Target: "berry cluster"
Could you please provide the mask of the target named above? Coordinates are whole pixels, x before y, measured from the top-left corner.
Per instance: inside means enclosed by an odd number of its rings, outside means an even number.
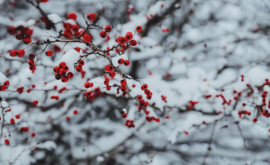
[[[8,33],[12,35],[16,35],[15,36],[17,40],[23,40],[21,41],[25,44],[27,44],[31,43],[31,37],[33,33],[33,30],[27,27],[25,27],[21,25],[16,27],[12,26],[8,27]]]
[[[95,90],[90,91],[86,91],[84,94],[85,98],[86,96],[89,101],[92,101],[96,98],[101,94],[100,88],[96,87],[98,88],[93,89]]]
[[[9,52],[11,57],[16,57],[14,56],[22,57],[26,54],[25,53],[24,49],[21,49],[17,50],[10,50]]]
[[[238,112],[239,118],[242,118],[242,115],[246,115],[250,116],[251,114],[252,113],[246,110],[241,110],[239,111]]]
[[[104,80],[105,78],[104,83],[106,85],[106,89],[109,90],[111,90],[111,86],[109,84],[110,79],[106,76],[105,76]]]
[[[135,125],[133,120],[126,120],[125,125],[126,126],[129,128],[135,128]]]
[[[6,91],[4,90],[8,89],[10,82],[9,84],[9,80],[6,80],[2,86],[0,83],[0,91]]]
[[[78,63],[78,65],[76,67],[76,71],[81,72],[83,72],[83,68],[82,67],[84,66],[85,62],[83,60],[79,60]]]
[[[52,101],[53,99],[58,100],[59,100],[59,96],[55,95],[57,96],[51,96]]]
[[[160,119],[153,116],[149,117],[151,116],[147,116],[145,117],[146,121],[150,122],[153,121],[160,122]]]
[[[80,36],[81,33],[79,33],[83,31],[84,30],[80,31],[79,32],[79,28],[80,28],[78,24],[73,24],[72,26],[72,24],[68,22],[64,22],[63,25],[64,29],[63,36],[68,39],[69,39],[73,36],[77,37]]]
[[[60,61],[59,66],[55,66],[53,69],[56,74],[55,73],[55,78],[58,80],[62,79],[60,80],[63,82],[68,82],[68,80],[73,78],[73,73],[71,72],[67,72],[69,71],[69,67],[67,66],[65,62],[61,62]]]
[[[124,64],[125,66],[129,66],[130,65],[130,61],[129,60],[125,60],[122,58],[121,57],[118,61],[118,64],[121,64],[119,65]]]
[[[108,35],[106,34],[112,31],[112,27],[110,25],[106,25],[104,28],[104,30],[100,32],[100,37],[102,38],[104,38]]]
[[[150,100],[151,100],[152,96],[152,92],[148,89],[148,85],[146,84],[142,84],[141,88],[144,92],[145,94],[147,99]]]
[[[133,39],[133,35],[132,32],[127,32],[125,36],[120,36],[115,39],[115,41],[119,44],[120,48],[116,48],[115,51],[116,53],[120,54],[120,53],[122,54],[128,49],[131,44],[131,46],[135,46],[137,45],[137,41]]]
[[[29,53],[29,59],[28,63],[29,65],[29,69],[32,70],[33,74],[34,73],[36,69],[36,65],[35,64],[34,59],[36,56],[36,55],[31,53],[30,55]]]
[[[20,94],[22,94],[24,90],[24,87],[22,85],[21,87],[19,87],[15,90]]]
[[[116,74],[114,70],[114,66],[110,64],[106,65],[104,69],[106,73],[107,72],[111,78],[114,78]]]

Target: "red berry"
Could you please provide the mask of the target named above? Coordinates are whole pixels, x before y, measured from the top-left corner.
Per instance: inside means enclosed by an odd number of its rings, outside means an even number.
[[[10,56],[14,57],[18,54],[17,50],[11,50],[10,52]]]
[[[10,84],[9,80],[6,80],[4,83],[4,85],[8,86]]]
[[[6,144],[4,145],[9,145],[10,143],[8,139],[5,139],[4,143]]]
[[[137,32],[141,32],[142,31],[142,27],[141,26],[137,26],[136,29]]]
[[[72,19],[72,20],[76,21],[77,17],[76,13],[72,12],[68,14],[67,17],[68,19]]]
[[[125,81],[124,79],[120,81],[121,85],[122,86],[126,86],[127,82],[126,84],[126,79]]]
[[[36,133],[32,133],[31,136],[32,137],[34,138],[36,135]]]
[[[129,40],[131,40],[133,38],[133,34],[131,32],[127,32],[126,34],[126,38]]]
[[[86,33],[84,33],[83,36],[83,40],[86,42],[91,42],[92,40],[92,36],[90,34]]]
[[[113,78],[114,76],[115,78],[116,73],[114,71],[110,71],[109,74],[109,76]]]
[[[67,75],[68,78],[71,79],[73,78],[74,74],[72,72],[68,72]]]
[[[80,52],[80,49],[82,48],[78,47],[73,48],[78,52]]]
[[[82,60],[80,60],[79,63],[80,66],[83,66],[84,65],[84,61]]]
[[[70,117],[68,116],[66,116],[66,120],[69,121],[70,119]]]
[[[146,90],[148,87],[148,85],[147,84],[143,84],[141,87],[142,90]]]
[[[31,43],[31,38],[24,38],[23,41],[24,44],[28,44]]]
[[[105,66],[105,71],[109,72],[113,70],[113,65],[109,65],[111,64]]]
[[[63,76],[62,78],[61,76],[61,81],[63,82],[67,82],[68,81],[68,77],[67,76]]]
[[[76,111],[75,109],[73,112],[74,115],[77,115],[78,113],[77,109]]]
[[[129,66],[130,65],[130,61],[129,60],[125,60],[124,63],[125,66]]]
[[[36,101],[35,99],[33,102],[34,105],[37,105],[38,103],[37,99]]]
[[[123,64],[124,63],[124,59],[120,58],[118,61],[119,64]]]
[[[25,53],[24,49],[19,49],[18,52],[18,57],[22,57],[26,54]]]
[[[20,119],[20,114],[18,114],[16,115],[15,116],[16,119]]]
[[[60,62],[59,65],[60,68],[65,68],[66,67],[66,63],[64,62]]]
[[[16,123],[15,122],[15,121],[12,117],[10,120],[11,125],[12,124]]]
[[[52,56],[53,55],[53,51],[49,50],[47,51],[46,52],[46,56]]]
[[[112,31],[112,27],[110,25],[106,25],[104,28],[105,31],[107,32],[111,32]]]
[[[100,37],[103,38],[105,38],[107,35],[106,31],[101,31],[100,33]]]
[[[96,18],[96,14],[94,13],[89,13],[87,16],[87,17],[90,21],[94,21]]]
[[[137,45],[137,41],[135,40],[131,40],[130,43],[131,46],[136,46]]]
[[[11,25],[8,29],[8,33],[12,35],[16,34],[16,27],[12,26]]]

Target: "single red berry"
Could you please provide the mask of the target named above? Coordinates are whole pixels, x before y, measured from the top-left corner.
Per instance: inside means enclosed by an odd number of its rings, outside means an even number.
[[[37,105],[38,103],[37,99],[36,101],[35,99],[33,102],[34,105]]]
[[[116,73],[114,71],[110,71],[109,74],[109,76],[113,78],[114,76],[115,78]]]
[[[31,133],[31,137],[33,137],[33,139],[36,135],[36,133]]]
[[[148,85],[147,84],[143,84],[141,87],[142,90],[146,90],[148,87]]]
[[[141,32],[142,31],[142,27],[141,26],[137,26],[136,29],[137,32]]]
[[[9,86],[10,83],[9,80],[6,80],[4,83],[4,85]]]
[[[83,66],[85,64],[83,60],[80,60],[79,63],[79,65]]]
[[[73,48],[78,52],[80,52],[80,50],[81,48],[77,46],[78,47]]]
[[[66,116],[66,120],[69,121],[70,119],[70,117],[68,116]]]
[[[124,79],[120,81],[121,85],[122,86],[126,86],[127,82],[126,84],[126,79],[125,81]]]
[[[18,57],[22,57],[26,54],[25,53],[24,49],[19,49],[18,52]]]
[[[93,38],[92,37],[90,34],[86,33],[84,33],[83,36],[83,40],[86,42],[91,42]]]
[[[133,34],[131,32],[127,32],[126,34],[126,38],[129,40],[131,40],[133,38]]]
[[[87,18],[91,21],[95,21],[96,17],[96,14],[94,13],[89,13],[87,16]]]
[[[60,68],[62,68],[66,67],[66,63],[64,62],[60,62],[59,65]]]
[[[61,76],[61,81],[64,82],[68,82],[68,77],[67,76],[63,76],[62,78]]]
[[[28,44],[31,43],[31,38],[24,38],[23,41],[24,44]]]
[[[120,58],[118,61],[119,64],[123,64],[124,63],[124,59]]]
[[[17,119],[20,119],[21,115],[20,117],[20,114],[19,114],[15,115],[16,120]]]
[[[12,117],[10,120],[11,125],[12,124],[16,123],[15,122],[15,121]]]
[[[135,40],[131,40],[130,43],[131,46],[136,46],[137,45],[137,41]]]
[[[18,54],[17,50],[11,50],[10,52],[10,56],[14,57]]]
[[[78,32],[79,29],[80,28],[79,25],[75,24],[76,25],[72,25],[72,29],[74,32]],[[78,34],[80,33],[76,33]],[[75,34],[74,33],[74,35],[75,35]]]
[[[113,70],[113,65],[110,64],[105,66],[105,71],[109,72]]]
[[[103,38],[105,38],[107,35],[106,31],[101,31],[100,33],[100,37]]]
[[[29,59],[33,60],[34,59],[36,55],[32,53],[30,54],[29,55]]]
[[[68,19],[72,19],[72,20],[76,21],[77,17],[76,13],[72,12],[70,12],[67,16]]]
[[[53,48],[54,51],[56,52],[60,52],[61,50],[61,49],[58,45],[54,45]]]
[[[47,51],[46,52],[46,56],[52,56],[53,55],[53,51],[49,50]]]
[[[9,145],[10,143],[8,139],[5,139],[4,143],[6,144],[4,145]]]
[[[74,74],[72,72],[68,72],[67,75],[68,78],[71,79],[73,78]]]
[[[76,111],[75,109],[73,112],[74,115],[77,115],[78,113],[77,109]]]
[[[129,66],[130,65],[130,61],[129,60],[125,60],[124,63],[125,66]]]
[[[112,31],[112,27],[110,25],[106,25],[104,28],[105,31],[107,32],[111,32]]]
[[[8,33],[12,35],[16,34],[16,27],[12,26],[11,26],[9,27],[8,28]]]

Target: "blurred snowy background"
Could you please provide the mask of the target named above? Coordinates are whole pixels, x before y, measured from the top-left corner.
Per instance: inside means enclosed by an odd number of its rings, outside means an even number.
[[[270,78],[270,0],[50,0],[46,3],[40,3],[40,7],[57,27],[48,31],[40,21],[41,15],[40,11],[29,3],[25,0],[0,0],[0,86],[8,79],[11,84],[7,90],[0,92],[1,102],[0,165],[152,165],[270,165],[270,142],[269,101],[270,83],[265,79]],[[144,30],[139,34],[134,34],[134,38],[138,41],[138,45],[127,50],[122,57],[131,61],[130,67],[122,66],[118,67],[126,74],[132,77],[126,81],[130,89],[131,98],[117,94],[116,88],[108,91],[104,85],[104,66],[109,63],[106,59],[97,55],[88,56],[83,67],[86,72],[83,79],[78,72],[67,84],[55,79],[53,67],[59,64],[66,52],[74,51],[74,47],[87,48],[84,43],[54,43],[47,45],[26,45],[7,33],[7,27],[23,25],[33,29],[32,43],[55,39],[63,28],[61,21],[75,22],[66,18],[69,12],[77,12],[77,23],[86,27],[83,15],[93,12],[99,15],[98,25],[103,26],[110,24],[113,28],[108,41],[99,37],[100,30],[90,29],[94,44],[105,50],[115,44],[115,38],[128,32],[135,32],[136,26],[141,25]],[[146,114],[138,110],[135,97],[143,94],[141,83],[147,83],[153,94],[147,109],[152,117],[159,118],[161,122],[145,121]],[[84,83],[90,79],[104,94],[91,102],[84,97]],[[29,70],[28,53],[40,53],[35,74]],[[64,49],[50,57],[46,56],[42,49],[52,49],[55,44]],[[11,57],[9,51],[13,49],[25,49],[25,57]],[[134,120],[135,128],[129,128],[125,126],[126,119]],[[113,51],[111,55],[114,61],[120,58]],[[119,84],[120,78],[116,77],[111,83]],[[24,91],[20,94],[16,91],[20,87],[24,87]],[[127,119],[122,118],[122,111],[127,112]],[[51,96],[59,96],[59,100],[51,99]],[[34,100],[38,100],[38,106],[32,105]],[[162,96],[166,96],[167,103],[163,100]],[[10,145],[4,144],[8,138]],[[64,86],[67,90],[59,92]],[[14,125],[10,119],[15,119]],[[75,116],[74,110],[79,111]],[[133,83],[136,87],[132,88]]]

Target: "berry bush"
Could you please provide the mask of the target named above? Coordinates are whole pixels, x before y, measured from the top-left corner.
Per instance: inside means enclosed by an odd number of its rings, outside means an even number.
[[[227,0],[216,1],[212,0],[91,0],[6,0],[0,2],[0,149],[0,165],[165,165],[222,165],[237,164],[250,165],[254,164],[265,165],[270,163],[268,143],[270,139],[270,87],[270,62],[268,58],[270,53],[269,26],[270,2],[257,0],[241,0],[237,1]]]

